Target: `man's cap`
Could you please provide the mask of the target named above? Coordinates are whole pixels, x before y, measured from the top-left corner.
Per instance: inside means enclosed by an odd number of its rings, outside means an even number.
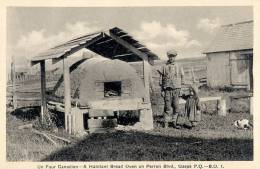
[[[167,56],[177,56],[177,51],[172,49],[172,50],[167,51]]]

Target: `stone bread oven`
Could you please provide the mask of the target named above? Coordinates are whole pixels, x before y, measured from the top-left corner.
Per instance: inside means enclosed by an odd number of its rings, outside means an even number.
[[[78,132],[88,128],[91,132],[104,127],[103,123],[109,123],[109,127],[114,127],[117,123],[115,116],[115,112],[132,110],[137,111],[141,111],[147,108],[147,104],[145,101],[145,89],[143,80],[139,74],[138,76],[136,69],[126,62],[117,59],[113,60],[100,57],[95,57],[88,60],[81,64],[78,68],[71,72],[71,96],[74,101],[74,106],[71,111],[74,112],[77,123],[75,123],[75,128]],[[62,83],[55,92],[55,96],[59,98],[63,98],[64,84]]]
[[[87,106],[93,109],[119,110],[130,110],[137,109],[142,103],[145,96],[144,90],[145,91],[143,82],[136,72],[136,70],[126,62],[118,60],[113,60],[105,59],[94,58],[90,59],[84,64],[81,66],[84,66],[80,74],[79,100],[80,106]]]
[[[65,129],[69,134],[76,133],[81,130],[82,114],[91,114],[91,111],[101,110],[102,111],[138,110],[140,113],[140,122],[144,125],[146,130],[153,129],[153,121],[149,90],[150,64],[159,57],[142,44],[120,28],[115,27],[108,30],[84,35],[70,40],[66,42],[53,47],[36,55],[31,60],[31,65],[40,64],[41,78],[41,118],[44,119],[44,115],[50,107],[64,113],[65,118]],[[52,60],[52,63],[62,62],[62,75],[51,92],[53,99],[47,98],[46,91],[46,79],[45,60]],[[110,60],[90,59],[91,57],[82,56],[79,61],[71,65],[68,57],[82,49],[86,49],[96,53],[99,57],[111,59]],[[128,63],[131,62],[143,62],[143,74],[140,79],[132,67]]]

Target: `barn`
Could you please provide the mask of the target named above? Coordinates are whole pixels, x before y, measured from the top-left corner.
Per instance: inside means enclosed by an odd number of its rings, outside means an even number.
[[[209,46],[204,52],[207,58],[207,80],[208,86],[213,87],[223,87],[227,86],[237,88],[245,88],[249,90],[253,90],[253,21],[248,21],[226,25],[221,26],[215,37]]]

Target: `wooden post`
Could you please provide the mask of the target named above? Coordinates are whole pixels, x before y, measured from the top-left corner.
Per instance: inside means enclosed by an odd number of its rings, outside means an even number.
[[[254,88],[253,82],[254,84],[253,77],[253,54],[252,54],[250,55],[249,56],[249,89],[252,93],[253,91],[253,86]]]
[[[41,75],[40,73],[41,79],[41,120],[43,123],[44,119],[44,114],[45,114],[47,109],[46,96],[46,79],[45,64],[45,60],[44,60],[40,62],[40,71]]]
[[[194,82],[195,84],[196,80],[194,70],[193,66],[191,69],[193,84]]]
[[[73,133],[75,133],[76,134],[84,131],[84,122],[82,110],[81,112],[78,107],[75,107],[71,109],[73,116]]]
[[[225,99],[221,99],[217,101],[218,113],[218,115],[222,116],[226,116],[226,103]]]
[[[63,72],[64,82],[64,86],[65,92],[64,90],[65,108],[65,127],[66,131],[70,134],[72,134],[72,130],[71,128],[72,124],[71,123],[72,121],[70,115],[71,117],[71,95],[70,78],[70,73],[69,64],[66,57],[65,59],[64,57],[63,62]]]
[[[150,86],[149,82],[150,74],[150,66],[148,62],[148,58],[147,58],[143,60],[143,75],[144,79],[145,95],[144,102],[145,104],[149,104],[149,109],[144,109],[140,111],[140,121],[142,124],[143,129],[148,130],[154,129],[153,128],[153,113],[151,108],[150,97]]]
[[[17,103],[16,88],[16,75],[15,68],[14,57],[12,57],[11,69],[12,81],[13,90],[12,88],[13,97],[12,99],[13,101],[13,105],[14,111],[17,107]]]
[[[140,121],[144,126],[145,129],[153,129],[153,115],[151,107],[150,99],[150,95],[149,90],[150,90],[149,85],[149,78],[150,74],[149,67],[148,58],[147,54],[144,53],[140,51],[130,44],[119,37],[110,30],[110,37],[123,46],[138,56],[143,60],[143,69],[144,79],[145,93],[144,104],[149,104],[149,109],[145,109],[140,111]]]
[[[150,103],[150,90],[149,92],[150,88],[149,79],[150,73],[150,69],[149,64],[147,60],[143,60],[143,72],[144,82],[145,92],[145,96],[144,101],[148,103]]]
[[[250,99],[250,115],[253,115],[253,97],[248,98]]]

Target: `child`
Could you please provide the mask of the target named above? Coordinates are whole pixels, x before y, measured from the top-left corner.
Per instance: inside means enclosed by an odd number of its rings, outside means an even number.
[[[201,115],[199,103],[198,92],[198,88],[194,86],[190,86],[189,89],[189,94],[187,95],[182,95],[182,98],[186,100],[185,109],[185,114],[184,114],[188,119],[190,124],[188,125],[186,124],[187,127],[191,128],[196,126],[201,120]]]

